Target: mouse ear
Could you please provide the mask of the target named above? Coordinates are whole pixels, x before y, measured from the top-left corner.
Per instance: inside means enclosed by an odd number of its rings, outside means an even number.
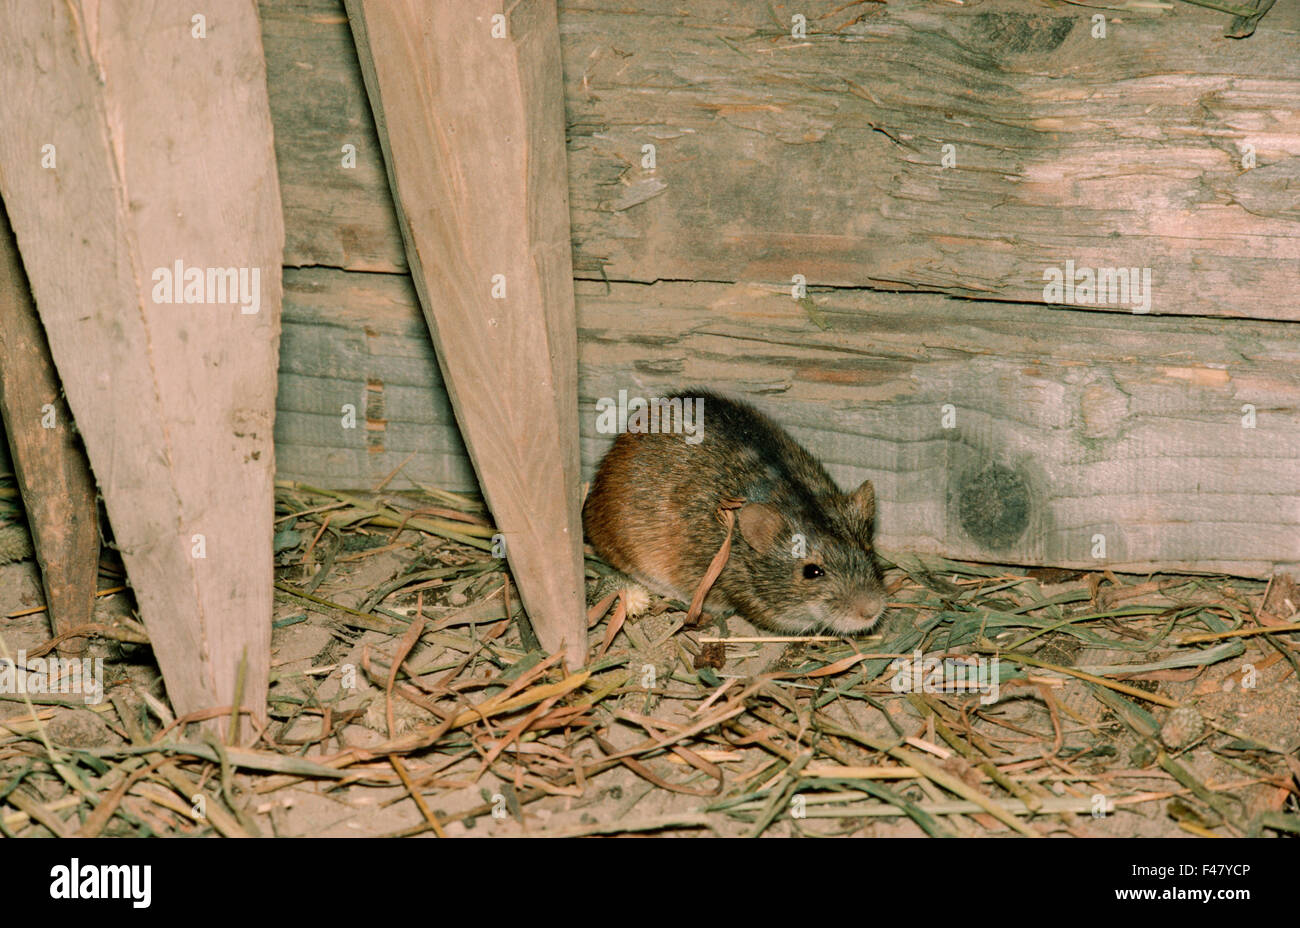
[[[751,547],[761,554],[767,553],[786,530],[786,523],[784,518],[775,507],[765,503],[748,503],[739,509],[737,516],[737,522],[742,536]]]
[[[866,480],[854,491],[848,495],[849,504],[869,526],[874,522],[876,508],[874,488],[870,480]]]

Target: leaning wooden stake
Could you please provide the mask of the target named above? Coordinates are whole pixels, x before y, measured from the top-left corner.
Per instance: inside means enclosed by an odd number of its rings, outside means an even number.
[[[277,363],[283,230],[258,18],[253,0],[217,4],[201,10],[180,0],[140,5],[70,0],[62,4],[0,4],[0,186],[50,347],[94,471],[173,705],[181,714],[230,705],[241,661],[245,661],[243,703],[259,716],[265,713],[272,597],[273,421]]]
[[[76,435],[31,294],[6,212],[0,205],[0,411],[43,583],[47,614],[56,637],[92,621],[100,545],[94,481],[84,451]],[[59,651],[71,655],[84,651],[86,639],[74,636],[61,642]]]
[[[576,347],[560,53],[554,0],[524,0],[504,7],[498,0],[467,0],[453,4],[428,0],[347,0],[347,7],[405,241],[408,260],[459,424],[495,522],[505,535],[512,572],[542,645],[554,652],[563,647],[571,666],[585,662],[577,428]]]

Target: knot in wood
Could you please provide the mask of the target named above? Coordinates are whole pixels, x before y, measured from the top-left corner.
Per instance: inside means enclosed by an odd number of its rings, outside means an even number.
[[[998,549],[1010,547],[1023,534],[1028,524],[1031,504],[1028,486],[1018,473],[1001,465],[993,464],[980,471],[973,473],[962,482],[958,494],[958,513],[961,524],[970,537],[988,548]]]

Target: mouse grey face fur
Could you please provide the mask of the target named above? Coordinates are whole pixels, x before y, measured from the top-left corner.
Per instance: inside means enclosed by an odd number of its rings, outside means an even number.
[[[722,587],[737,610],[760,624],[796,635],[820,631],[849,636],[865,633],[875,625],[886,604],[881,576],[870,548],[871,513],[863,512],[853,495],[822,500],[822,510],[809,517],[790,516],[768,503],[751,503],[742,507],[736,520],[742,542],[734,547]]]

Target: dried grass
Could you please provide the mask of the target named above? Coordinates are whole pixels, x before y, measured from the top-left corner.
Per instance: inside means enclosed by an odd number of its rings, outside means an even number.
[[[623,597],[607,597],[591,611],[591,665],[571,673],[541,651],[509,588],[480,503],[455,494],[339,493],[289,484],[279,488],[278,635],[328,629],[328,655],[359,648],[356,664],[337,658],[275,673],[267,726],[250,748],[223,744],[179,720],[138,682],[123,682],[91,710],[121,737],[118,744],[93,748],[54,743],[47,728],[69,701],[53,696],[16,697],[22,710],[0,721],[0,831],[7,835],[263,834],[276,797],[308,785],[323,795],[376,791],[385,808],[405,802],[409,824],[394,834],[455,834],[481,819],[554,835],[876,833],[877,822],[930,835],[1127,833],[1125,823],[1198,835],[1300,834],[1300,745],[1294,716],[1244,733],[1240,711],[1217,714],[1231,685],[1247,705],[1297,692],[1294,601],[1259,582],[1219,577],[1118,577],[1108,572],[1073,574],[899,556],[887,573],[891,608],[879,640],[793,639],[684,627],[680,609],[658,600],[647,617],[628,617]],[[998,702],[955,688],[899,692],[890,663],[919,652],[932,659],[998,658]],[[400,553],[405,567],[344,600],[352,570]],[[325,689],[343,673],[355,673],[362,687]],[[598,800],[611,777],[630,798]],[[558,816],[555,828],[530,811],[550,803]],[[585,820],[562,814],[574,804],[593,810]],[[589,557],[592,582],[607,569]],[[373,738],[356,738],[368,719]],[[136,625],[117,637],[139,638]]]

